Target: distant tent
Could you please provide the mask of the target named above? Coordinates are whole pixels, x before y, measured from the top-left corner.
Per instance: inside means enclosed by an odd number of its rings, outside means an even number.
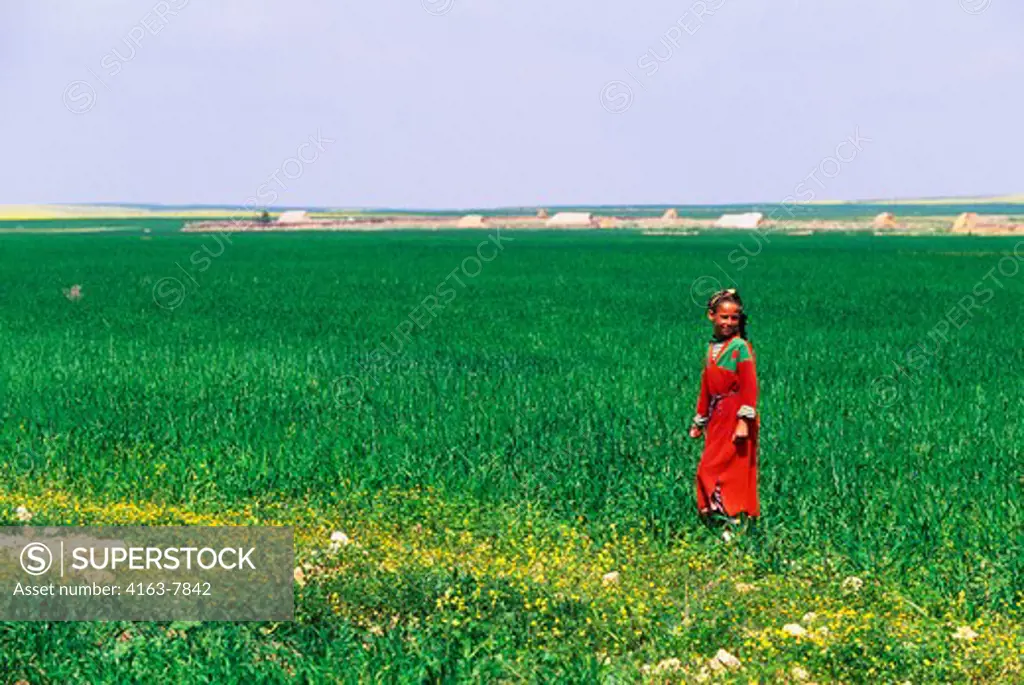
[[[469,215],[466,215],[459,219],[457,223],[457,228],[482,228],[487,227],[486,220],[482,215],[476,214]]]
[[[759,212],[749,212],[751,213],[733,214],[723,214],[715,223],[715,227],[721,228],[750,229],[760,227],[763,222],[763,214]]]
[[[898,224],[894,215],[889,212],[884,212],[877,215],[872,222],[872,228],[877,229],[891,229],[898,228]]]
[[[294,224],[303,223],[309,221],[308,211],[302,210],[290,210],[281,213],[277,219],[277,223],[284,224]]]
[[[975,229],[977,222],[979,216],[975,213],[962,213],[955,219],[952,229],[952,233],[970,233]]]
[[[545,220],[549,218],[549,214],[547,210],[543,208],[539,208],[536,214],[536,218],[541,219],[545,219]]]
[[[666,221],[673,220],[677,220],[679,217],[678,211],[674,208],[670,208],[664,212],[661,218]]]
[[[547,220],[546,225],[549,227],[574,228],[589,228],[596,227],[596,223],[592,213],[586,212],[559,212]]]

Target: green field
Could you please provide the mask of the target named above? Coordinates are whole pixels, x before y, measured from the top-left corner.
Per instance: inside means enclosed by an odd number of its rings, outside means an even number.
[[[1024,250],[1013,239],[828,236],[760,238],[732,233],[679,238],[600,233],[502,234],[500,251],[485,232],[350,234],[185,235],[158,231],[79,235],[0,235],[0,408],[0,524],[17,525],[16,506],[33,511],[32,525],[85,523],[294,524],[304,578],[297,590],[297,621],[283,624],[0,624],[0,680],[14,682],[167,680],[185,682],[372,680],[624,680],[697,677],[720,648],[738,657],[743,666],[714,678],[786,680],[800,667],[815,681],[1020,681],[1024,676],[1024,381]],[[694,300],[733,280],[747,301],[761,385],[763,521],[728,544],[696,518],[692,483],[701,446],[687,438],[709,326]],[[343,529],[355,543],[331,554],[328,537]],[[84,297],[71,302],[61,290],[80,283]],[[427,315],[416,307],[431,295],[441,302]],[[781,629],[794,622],[808,631],[797,638]],[[964,625],[978,633],[973,640],[952,637]]]

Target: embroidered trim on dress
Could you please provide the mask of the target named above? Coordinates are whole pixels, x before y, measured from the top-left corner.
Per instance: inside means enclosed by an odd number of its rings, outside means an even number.
[[[717,483],[715,488],[709,499],[710,506],[709,508],[710,512],[724,514],[726,513],[722,499],[721,490],[721,484]]]
[[[756,416],[756,411],[753,406],[746,405],[742,405],[738,411],[737,416],[738,418],[749,419],[754,419]]]

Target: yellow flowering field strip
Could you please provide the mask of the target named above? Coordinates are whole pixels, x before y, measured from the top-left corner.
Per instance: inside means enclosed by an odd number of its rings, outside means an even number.
[[[907,598],[904,591],[890,581],[840,577],[820,566],[776,574],[759,572],[753,559],[732,545],[655,541],[642,529],[617,530],[613,525],[597,539],[582,527],[552,520],[532,507],[484,509],[450,501],[427,489],[391,490],[340,498],[336,507],[322,510],[300,503],[252,504],[221,511],[197,511],[170,504],[88,501],[62,490],[17,491],[0,490],[0,509],[11,514],[20,507],[38,524],[296,525],[298,556],[296,571],[299,622],[315,615],[350,624],[371,641],[395,634],[460,636],[483,645],[500,643],[506,658],[566,650],[591,654],[601,669],[651,677],[670,668],[695,679],[715,672],[708,664],[720,648],[738,657],[745,672],[780,677],[797,668],[826,680],[866,674],[883,679],[943,673],[952,678],[1011,679],[1022,674],[1023,629],[1013,617],[991,612],[969,617],[966,605],[935,614]],[[956,637],[966,627],[971,638]]]

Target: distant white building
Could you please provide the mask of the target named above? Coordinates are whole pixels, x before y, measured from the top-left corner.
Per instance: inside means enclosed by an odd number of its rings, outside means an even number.
[[[484,216],[477,214],[467,215],[460,218],[457,223],[457,227],[462,228],[483,228],[487,226],[486,220]]]
[[[597,223],[594,218],[593,214],[588,212],[558,212],[546,220],[546,227],[575,228],[588,228],[597,227]]]
[[[898,228],[898,224],[894,215],[889,212],[884,212],[879,214],[873,219],[872,226],[875,229]]]
[[[295,224],[308,222],[310,219],[306,210],[290,210],[281,213],[277,219],[277,223],[284,224]]]
[[[715,227],[720,228],[751,229],[759,227],[763,222],[763,214],[759,212],[751,212],[739,214],[723,214],[715,223]]]

